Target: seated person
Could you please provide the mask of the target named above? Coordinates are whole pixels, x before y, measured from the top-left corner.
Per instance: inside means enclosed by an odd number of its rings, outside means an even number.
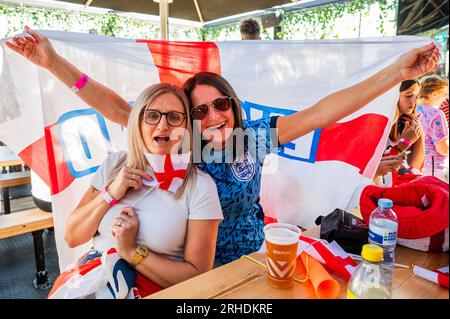
[[[417,98],[420,88],[418,80],[406,80],[401,83],[400,88],[400,93],[393,125],[388,140],[386,149],[377,169],[374,179],[375,183],[380,186],[392,186],[398,183],[398,172],[401,176],[406,173],[411,173],[420,174],[424,159],[424,134],[419,120],[416,114]],[[397,156],[405,151],[410,151],[410,154],[404,153],[404,156]]]
[[[128,139],[129,151],[113,153],[102,164],[92,179],[92,186],[87,190],[67,221],[65,239],[69,247],[75,247],[93,239],[93,250],[83,257],[75,269],[80,269],[84,263],[100,258],[105,265],[104,257],[116,252],[121,259],[127,262],[122,274],[135,273],[137,278],[122,296],[132,297],[127,292],[137,292],[142,297],[159,289],[173,285],[212,269],[219,222],[223,217],[215,183],[209,175],[198,170],[192,162],[190,143],[191,125],[188,100],[182,90],[168,84],[156,84],[145,89],[138,98],[129,118],[128,127]],[[172,181],[168,190],[164,190],[162,186],[147,187],[155,182],[160,182],[153,161],[163,158],[162,167],[166,164],[167,159],[181,157],[186,168],[185,176],[174,190]],[[68,288],[63,285],[71,269],[58,277],[50,294],[50,298],[70,298],[74,296],[70,288],[81,281],[73,283]],[[76,297],[87,297],[106,298],[104,290]],[[180,146],[188,138],[189,152],[180,154]],[[173,131],[181,128],[182,135]]]

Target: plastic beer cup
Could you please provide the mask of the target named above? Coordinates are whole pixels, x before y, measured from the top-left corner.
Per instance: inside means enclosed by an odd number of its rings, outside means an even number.
[[[287,289],[293,285],[294,274],[296,265],[297,249],[301,230],[297,226],[285,223],[274,223],[266,225],[264,228],[266,249],[266,262],[268,273],[268,281],[274,288]]]

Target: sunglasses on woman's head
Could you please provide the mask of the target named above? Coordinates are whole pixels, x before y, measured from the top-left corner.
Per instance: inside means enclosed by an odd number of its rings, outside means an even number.
[[[163,115],[166,116],[167,123],[171,126],[176,127],[182,125],[185,119],[186,115],[185,113],[173,111],[169,112],[161,112],[157,110],[149,109],[144,109],[143,113],[144,113],[144,122],[150,125],[158,125],[161,120]]]
[[[200,120],[204,119],[207,115],[209,111],[209,106],[211,105],[218,111],[223,112],[227,111],[231,108],[232,98],[227,96],[223,96],[225,97],[220,97],[212,101],[211,103],[207,104],[202,104],[194,107],[191,111],[192,118],[195,120]]]

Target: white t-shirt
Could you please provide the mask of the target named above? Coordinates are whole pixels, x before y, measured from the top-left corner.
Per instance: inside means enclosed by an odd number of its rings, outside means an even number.
[[[184,256],[184,249],[188,220],[222,220],[223,216],[215,183],[209,175],[197,169],[196,178],[190,181],[182,195],[179,199],[175,199],[173,193],[155,187],[141,200],[134,207],[139,220],[139,228],[137,236],[137,243],[145,245],[154,252],[176,260],[182,260]],[[98,233],[93,240],[94,248],[103,251],[115,246],[115,242],[111,228],[114,220],[123,207],[132,207],[149,189],[143,187],[140,191],[129,190],[125,197],[107,211],[99,225]],[[126,153],[122,151],[110,155],[102,164],[90,182],[97,190],[103,190],[108,180],[109,173]]]

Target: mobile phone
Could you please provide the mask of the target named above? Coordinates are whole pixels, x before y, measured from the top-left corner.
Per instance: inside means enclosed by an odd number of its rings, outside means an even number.
[[[397,155],[397,157],[406,157],[411,154],[411,151],[407,150],[404,150],[404,151]]]
[[[407,150],[405,150],[403,151],[399,154],[393,157],[393,158],[398,159],[402,158],[406,159],[406,158],[410,153],[411,155],[411,151]]]
[[[387,156],[382,158],[381,161],[386,160],[393,160],[402,158],[406,158],[410,153],[411,155],[411,151],[407,150],[404,150],[404,151],[397,155],[393,156]]]

